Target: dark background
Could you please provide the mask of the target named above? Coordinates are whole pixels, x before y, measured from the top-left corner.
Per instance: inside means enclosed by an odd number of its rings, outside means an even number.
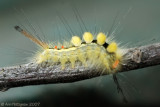
[[[77,23],[76,16],[73,10],[77,9],[86,26],[87,30],[95,34],[101,31],[106,33],[110,31],[115,19],[116,19],[115,25],[112,29],[117,29],[114,35],[116,41],[126,48],[127,47],[132,47],[159,42],[160,40],[160,1],[158,0],[0,0],[0,67],[9,66],[26,63],[33,56],[37,49],[37,46],[14,29],[14,25],[19,25],[26,29],[34,35],[38,34],[42,38],[52,42],[56,41],[63,42],[63,40],[69,41],[72,35],[68,33],[65,27],[67,23],[73,31],[73,35],[82,35],[84,31],[80,30],[80,23]],[[8,102],[15,103],[24,103],[39,102],[41,106],[74,106],[78,105],[81,106],[85,105],[89,106],[102,105],[107,106],[113,104],[118,105],[157,105],[160,100],[160,84],[159,86],[160,78],[160,66],[151,67],[118,74],[118,78],[126,96],[129,102],[128,104],[123,103],[121,95],[117,93],[116,86],[112,78],[112,75],[104,76],[73,83],[41,85],[37,86],[29,86],[10,89],[4,92],[0,92],[0,103]],[[31,23],[35,28],[37,33],[34,33],[33,28],[30,27]],[[65,18],[65,25],[62,22],[61,18]]]

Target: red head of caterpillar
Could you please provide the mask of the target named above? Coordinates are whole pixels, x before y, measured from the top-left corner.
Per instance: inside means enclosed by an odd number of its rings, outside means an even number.
[[[58,46],[53,46],[49,44],[43,42],[32,36],[18,26],[15,26],[16,31],[17,30],[34,42],[43,48],[43,52],[40,52],[35,58],[35,63],[40,64],[47,64],[47,66],[54,66],[54,64],[61,64],[61,69],[65,69],[66,64],[69,64],[71,68],[73,68],[79,64],[83,65],[85,67],[93,67],[104,70],[107,73],[113,73],[117,70],[120,69],[120,64],[121,66],[123,54],[120,48],[119,49],[116,42],[110,42],[110,44],[106,42],[107,36],[103,33],[102,32],[98,33],[96,40],[90,32],[84,32],[83,37],[84,42],[82,42],[81,38],[77,36],[73,36],[71,39],[70,44],[72,45],[68,46],[63,46],[62,44],[61,48],[56,47]]]

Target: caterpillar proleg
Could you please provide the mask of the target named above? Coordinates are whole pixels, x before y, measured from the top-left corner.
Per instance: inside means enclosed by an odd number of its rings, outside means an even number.
[[[66,64],[69,64],[70,67],[73,68],[79,65],[83,65],[84,67],[88,67],[97,68],[106,73],[114,73],[121,68],[122,61],[123,57],[123,52],[122,50],[115,41],[111,41],[107,42],[105,42],[111,39],[107,38],[107,35],[102,32],[99,32],[96,38],[95,40],[94,37],[95,36],[96,36],[89,32],[84,32],[83,37],[84,42],[79,36],[74,36],[72,37],[70,42],[68,44],[70,45],[59,45],[61,46],[54,45],[50,43],[45,43],[39,40],[33,36],[28,33],[24,30],[18,26],[15,26],[15,29],[20,32],[25,36],[41,47],[42,47],[42,51],[38,52],[35,56],[34,59],[35,63],[45,66],[53,66],[56,64],[61,64],[61,69],[64,70],[66,66]]]

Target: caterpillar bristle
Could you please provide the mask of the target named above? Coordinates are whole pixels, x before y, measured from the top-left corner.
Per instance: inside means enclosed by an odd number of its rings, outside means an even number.
[[[15,29],[18,31],[31,40],[35,43],[44,48],[44,49],[48,49],[49,47],[47,44],[39,40],[33,36],[28,33],[24,30],[18,26],[15,26]]]

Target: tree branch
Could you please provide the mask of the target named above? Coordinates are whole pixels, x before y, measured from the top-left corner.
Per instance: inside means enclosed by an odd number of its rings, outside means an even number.
[[[34,63],[30,63],[26,64],[17,66],[10,67],[0,68],[0,90],[3,90],[14,87],[18,87],[30,85],[36,85],[54,83],[65,83],[78,81],[95,77],[103,75],[107,75],[101,71],[90,68],[85,68],[81,66],[79,66],[73,69],[66,67],[65,71],[61,69],[60,65],[53,66],[47,67],[41,67]],[[160,43],[156,43],[158,44],[147,45],[149,46],[143,46],[136,48],[126,49],[126,54],[124,55],[125,59],[125,63],[122,65],[122,69],[119,71],[118,72],[130,71],[136,69],[152,66],[160,64]]]

